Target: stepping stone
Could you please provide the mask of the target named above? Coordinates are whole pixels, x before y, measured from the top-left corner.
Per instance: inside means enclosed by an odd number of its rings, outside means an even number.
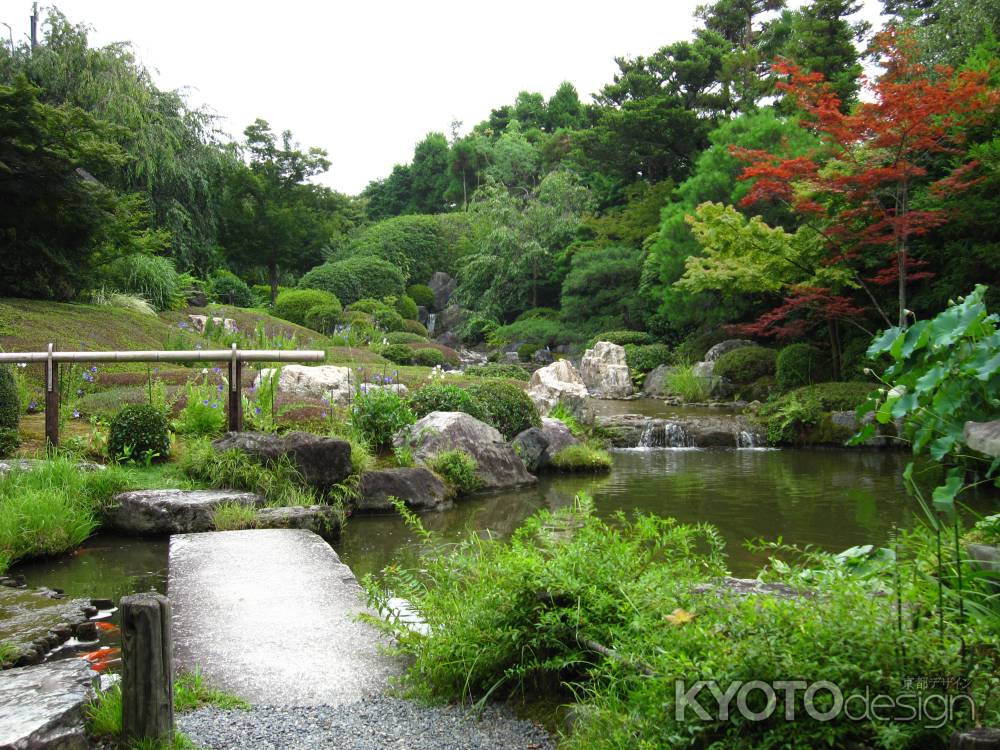
[[[385,689],[391,676],[401,674],[402,663],[381,651],[389,640],[372,626],[357,620],[359,613],[368,612],[361,589],[351,570],[341,563],[334,550],[313,532],[294,529],[251,530],[177,535],[170,540],[168,589],[173,609],[175,661],[178,670],[198,670],[207,682],[258,705],[344,705]]]
[[[21,586],[6,585],[12,579],[1,579],[0,584],[0,641],[11,645],[16,649],[8,664],[27,665],[40,662],[47,652],[74,636],[84,640],[96,639],[96,631],[89,619],[99,611],[88,599],[64,599],[58,592],[48,589],[32,589]]]
[[[196,490],[162,489],[127,492],[115,496],[112,507],[105,512],[105,524],[122,532],[143,535],[163,535],[210,531],[214,530],[213,513],[218,506],[229,503],[252,506],[263,506],[264,499],[253,493],[224,490]]]
[[[67,659],[0,672],[0,750],[41,750],[47,748],[58,750],[83,750],[89,747],[84,728],[84,706],[95,698],[97,676],[82,659]]]
[[[262,508],[257,511],[257,529],[302,529],[313,532],[328,540],[336,539],[339,535],[341,527],[341,512],[336,507],[325,505],[313,505],[309,506],[298,506]]]
[[[360,478],[357,498],[354,503],[355,510],[364,513],[391,513],[396,511],[388,498],[393,497],[405,501],[408,507],[417,510],[436,510],[451,506],[446,485],[433,472],[421,467],[395,468],[365,472]]]

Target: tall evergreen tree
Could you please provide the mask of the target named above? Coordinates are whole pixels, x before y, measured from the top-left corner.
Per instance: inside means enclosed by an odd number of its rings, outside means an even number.
[[[796,14],[793,24],[794,31],[783,53],[803,69],[813,72],[821,73],[841,101],[845,112],[856,99],[860,75],[862,71],[854,41],[861,39],[871,26],[865,22],[851,23],[846,19],[860,10],[862,3],[855,0],[814,0]]]

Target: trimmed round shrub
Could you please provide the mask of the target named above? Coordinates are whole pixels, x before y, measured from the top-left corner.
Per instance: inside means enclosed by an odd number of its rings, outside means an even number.
[[[407,295],[414,300],[416,305],[428,308],[433,307],[435,298],[433,291],[427,284],[415,284],[409,286],[406,291]]]
[[[349,310],[344,312],[342,316],[345,323],[353,325],[372,326],[374,323],[373,319],[371,315],[360,311]]]
[[[713,374],[737,385],[747,385],[765,376],[775,375],[777,353],[773,350],[756,346],[750,346],[731,351],[723,355],[716,361]]]
[[[318,289],[332,293],[345,305],[364,298],[381,299],[388,296],[401,295],[405,287],[403,274],[389,262],[377,257],[362,255],[320,265],[307,272],[299,281],[299,287],[303,289]]]
[[[404,328],[403,330],[407,332],[420,335],[422,337],[427,337],[428,331],[426,327],[417,320],[405,319],[403,322]]]
[[[444,363],[457,367],[462,363],[457,352],[453,349],[447,346],[433,342],[427,342],[425,343],[412,343],[408,345],[411,350],[422,349],[435,349],[441,353],[444,357]]]
[[[390,333],[385,337],[389,344],[400,344],[423,343],[428,343],[427,338],[418,334],[404,331],[395,331]]]
[[[333,301],[319,304],[309,308],[305,315],[305,322],[307,327],[325,334],[332,333],[341,320],[342,316],[342,307],[338,301]]]
[[[671,350],[666,344],[648,344],[644,345],[624,344],[627,364],[633,371],[641,373],[648,373],[660,365],[671,364],[674,358]]]
[[[256,301],[254,293],[246,283],[234,274],[226,270],[221,269],[214,272],[209,279],[209,289],[213,300],[221,303],[239,307],[252,307]]]
[[[542,348],[539,344],[530,342],[522,344],[518,347],[517,352],[519,360],[523,362],[530,362],[535,353]]]
[[[401,315],[393,309],[386,306],[383,306],[373,312],[373,318],[376,325],[383,330],[388,332],[397,331],[402,331],[404,328],[404,321]]]
[[[521,313],[515,319],[515,323],[526,320],[547,319],[552,319],[557,320],[561,317],[559,311],[550,307],[538,307],[529,309]]]
[[[372,314],[377,310],[382,309],[386,307],[385,303],[372,298],[364,298],[356,301],[351,304],[348,309],[352,311],[358,311]]]
[[[184,301],[180,296],[179,277],[172,261],[162,257],[136,253],[117,259],[110,264],[107,271],[107,280],[110,286],[121,292],[142,297],[157,310],[166,310],[176,306],[183,306]]]
[[[482,365],[475,365],[465,368],[464,373],[466,376],[482,378],[506,378],[524,381],[530,380],[531,374],[523,367],[519,365],[511,363],[489,363]]]
[[[306,325],[306,315],[312,308],[322,305],[340,305],[339,300],[332,294],[318,290],[308,289],[296,289],[283,292],[276,298],[273,310],[275,316],[300,325]]]
[[[413,320],[417,318],[418,314],[417,303],[409,296],[404,294],[397,298],[394,306],[396,311],[405,319]]]
[[[655,340],[651,334],[641,331],[619,330],[617,331],[608,331],[600,333],[592,337],[588,343],[588,347],[593,347],[597,342],[604,341],[624,346],[628,344],[641,345],[646,345],[653,344]]]
[[[107,450],[110,458],[118,460],[125,458],[138,461],[144,461],[148,455],[155,461],[166,460],[170,454],[170,444],[167,418],[158,408],[145,404],[125,406],[112,418],[109,429]]]
[[[489,380],[469,386],[468,392],[479,405],[486,417],[485,421],[494,427],[509,440],[527,428],[541,426],[540,416],[534,403],[524,390],[508,382],[501,380]]]
[[[403,344],[390,344],[379,349],[379,354],[395,364],[404,365],[412,364],[414,352],[411,348]]]
[[[797,343],[786,347],[779,352],[776,361],[776,376],[777,384],[783,391],[825,380],[822,376],[825,365],[823,355],[817,348],[805,343]]]
[[[434,411],[463,412],[485,422],[486,415],[481,406],[468,391],[455,385],[437,384],[425,386],[411,395],[409,401],[409,406],[417,418],[421,418]]]
[[[444,365],[445,361],[444,354],[436,348],[417,348],[413,353],[413,364],[423,366],[435,367]]]

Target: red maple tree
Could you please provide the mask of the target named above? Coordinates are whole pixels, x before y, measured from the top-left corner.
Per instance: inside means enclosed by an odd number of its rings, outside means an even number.
[[[807,72],[786,59],[775,62],[774,70],[786,79],[777,84],[802,110],[802,124],[820,137],[821,150],[808,157],[787,158],[761,150],[732,149],[747,164],[740,179],[755,181],[740,205],[747,206],[764,201],[784,201],[808,224],[824,235],[829,250],[825,263],[848,265],[885,322],[892,325],[866,284],[897,285],[900,327],[906,325],[907,283],[930,275],[911,254],[911,241],[948,221],[948,213],[941,208],[914,208],[914,190],[926,186],[932,195],[952,195],[975,185],[977,162],[963,158],[966,130],[979,123],[997,106],[999,93],[989,88],[987,72],[971,70],[956,72],[948,66],[929,67],[919,62],[913,35],[890,28],[876,36],[872,46],[879,55],[884,72],[873,82],[862,78],[868,95],[848,113],[841,112],[841,102],[820,74]],[[929,170],[944,158],[960,162],[945,177],[932,180]],[[806,296],[814,304],[825,290],[811,289]],[[786,312],[797,307],[783,304]],[[863,275],[882,265],[873,275]]]

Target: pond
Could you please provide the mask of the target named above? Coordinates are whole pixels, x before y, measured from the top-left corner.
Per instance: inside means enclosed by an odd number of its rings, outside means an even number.
[[[553,509],[568,505],[579,490],[592,494],[599,514],[640,511],[672,516],[683,522],[707,522],[716,525],[726,541],[731,570],[737,576],[752,576],[764,558],[743,548],[743,541],[753,538],[776,539],[838,551],[857,544],[887,542],[894,526],[905,527],[914,524],[917,503],[905,495],[901,474],[910,454],[897,452],[821,449],[642,449],[613,451],[614,466],[610,474],[597,476],[544,476],[536,486],[512,492],[490,494],[461,502],[451,510],[423,515],[424,526],[454,540],[471,530],[508,537],[528,515],[541,508]],[[117,598],[136,591],[165,590],[167,545],[165,540],[144,540],[99,533],[70,555],[21,565],[10,572],[24,576],[29,584],[63,589],[69,596]],[[412,560],[419,547],[416,535],[395,516],[352,516],[341,540],[334,547],[359,577],[376,572],[396,557]],[[993,500],[981,495],[971,503],[985,510]]]

